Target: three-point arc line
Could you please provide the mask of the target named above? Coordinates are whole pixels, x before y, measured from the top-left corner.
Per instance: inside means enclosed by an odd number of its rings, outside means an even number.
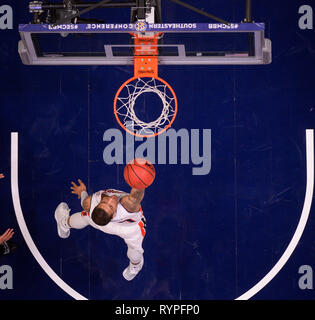
[[[287,262],[295,249],[298,243],[301,238],[308,220],[309,215],[312,203],[313,194],[314,188],[314,130],[308,129],[310,130],[306,130],[306,175],[307,179],[306,186],[305,198],[303,207],[301,215],[299,220],[298,225],[292,238],[289,244],[284,252],[280,258],[270,271],[255,285],[250,289],[235,300],[248,300],[267,285],[280,271]]]
[[[25,221],[24,218],[20,202],[19,190],[18,181],[18,133],[14,132],[11,135],[11,190],[13,203],[16,216],[18,224],[25,241],[29,248],[32,254],[41,267],[52,280],[64,291],[68,294],[75,299],[80,300],[88,300],[86,298],[73,289],[58,276],[54,271],[47,263],[39,251],[34,242],[30,234]]]
[[[287,262],[291,256],[303,234],[310,212],[312,202],[314,187],[314,130],[309,128],[306,132],[306,174],[307,178],[306,187],[305,198],[301,216],[294,234],[288,246],[278,261],[266,275],[254,286],[236,299],[237,300],[248,300],[264,288],[280,271]],[[35,259],[47,275],[65,292],[73,298],[79,300],[86,300],[88,299],[76,291],[61,279],[48,264],[39,251],[34,242],[30,234],[25,221],[21,206],[19,193],[18,178],[18,132],[11,132],[11,189],[12,197],[15,213],[19,227],[26,243]]]

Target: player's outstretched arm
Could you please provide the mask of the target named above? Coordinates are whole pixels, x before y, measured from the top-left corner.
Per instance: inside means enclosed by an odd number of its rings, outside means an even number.
[[[86,196],[88,197],[84,198],[84,201],[82,197],[81,201],[81,205],[84,210],[85,211],[89,211],[90,209],[92,196]]]
[[[82,208],[86,211],[89,211],[91,203],[91,199],[92,197],[88,195],[86,191],[86,187],[82,180],[78,179],[78,181],[79,185],[73,182],[71,182],[72,186],[70,188],[72,191],[72,193],[77,195],[79,200],[80,198],[81,200],[81,204]]]
[[[140,189],[132,188],[130,193],[129,195],[124,197],[121,201],[122,205],[124,206],[127,211],[132,212],[136,212],[140,210],[141,202],[142,201],[144,197],[145,189]]]

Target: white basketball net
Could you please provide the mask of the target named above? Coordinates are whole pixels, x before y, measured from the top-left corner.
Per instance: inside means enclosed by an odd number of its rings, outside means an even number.
[[[142,136],[146,136],[156,134],[169,125],[172,120],[176,115],[176,101],[167,85],[155,78],[137,78],[126,85],[117,98],[116,105],[116,113],[125,128]],[[155,120],[147,123],[138,118],[135,112],[135,104],[137,99],[140,95],[148,92],[157,94],[161,99],[163,106],[160,116]]]

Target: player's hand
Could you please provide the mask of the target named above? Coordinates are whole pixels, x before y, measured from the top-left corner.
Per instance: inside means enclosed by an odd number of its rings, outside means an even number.
[[[78,195],[78,199],[82,198],[81,197],[81,193],[82,191],[86,191],[86,187],[84,183],[79,179],[78,180],[79,185],[77,185],[73,182],[71,182],[72,186],[70,188],[72,191],[72,193]]]
[[[14,234],[13,229],[7,229],[4,234],[0,236],[0,244],[2,244],[2,243],[11,239],[13,235]]]
[[[0,179],[5,178],[4,174],[0,173]]]

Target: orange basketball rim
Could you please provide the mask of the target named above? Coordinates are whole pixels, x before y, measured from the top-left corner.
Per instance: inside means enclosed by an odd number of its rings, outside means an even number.
[[[132,34],[134,38],[134,76],[122,84],[115,95],[114,102],[114,114],[119,125],[127,132],[135,136],[142,137],[154,137],[164,132],[171,127],[176,117],[177,113],[178,104],[176,95],[172,87],[164,80],[158,76],[158,41],[160,34],[156,34],[152,36]],[[144,121],[138,117],[135,111],[136,100],[141,95],[149,92],[157,94],[162,103],[162,110],[160,115],[157,119],[148,122]]]

